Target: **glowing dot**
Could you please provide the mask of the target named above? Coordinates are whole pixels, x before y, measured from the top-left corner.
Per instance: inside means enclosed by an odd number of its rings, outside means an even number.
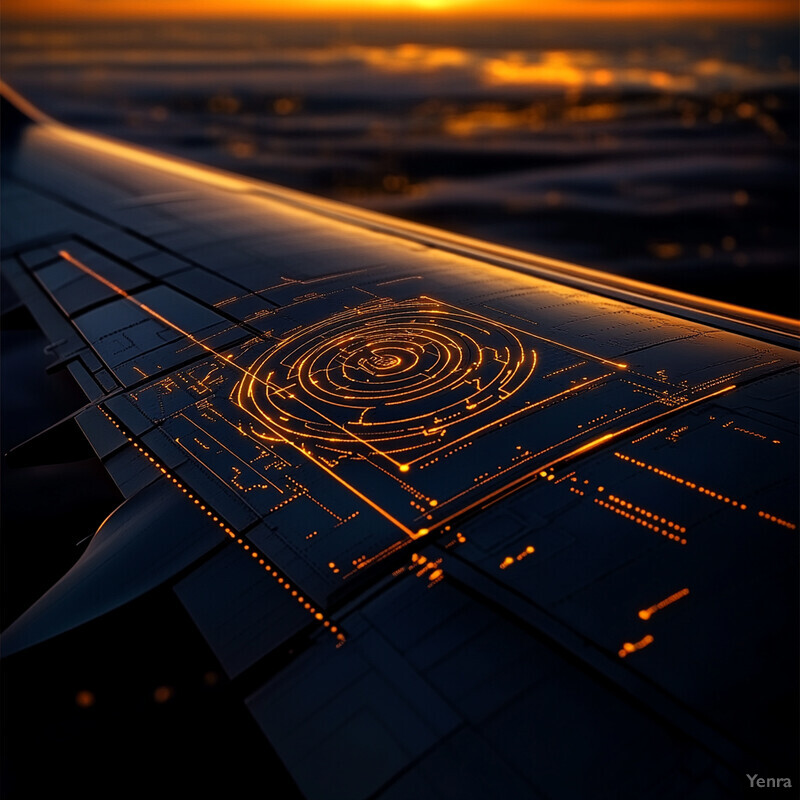
[[[153,693],[153,698],[156,703],[164,703],[170,700],[174,693],[172,688],[168,686],[158,686]]]
[[[206,686],[213,686],[217,684],[219,680],[219,676],[216,672],[210,671],[204,674],[203,680]]]
[[[75,697],[75,704],[81,708],[89,708],[95,704],[95,696],[91,691],[85,690],[80,690]]]
[[[417,535],[419,536],[423,536],[428,534],[430,529],[426,528],[422,528],[418,530]]]
[[[651,616],[651,612],[648,610],[640,610],[638,614],[639,618],[643,620],[648,620]]]
[[[410,468],[408,464],[403,464],[399,466],[399,470],[404,473],[408,472]]]

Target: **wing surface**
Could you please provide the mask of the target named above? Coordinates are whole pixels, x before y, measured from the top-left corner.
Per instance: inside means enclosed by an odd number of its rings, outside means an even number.
[[[175,593],[306,798],[496,797],[734,797],[750,773],[796,765],[798,390],[794,322],[682,296],[432,231],[163,157],[44,121],[23,123],[4,152],[2,271],[49,341],[54,369],[66,369],[85,394],[85,405],[67,420],[14,449],[9,461],[47,463],[80,432],[125,497],[69,572],[3,633],[3,653],[8,659],[165,585]],[[571,755],[582,730],[593,742]]]

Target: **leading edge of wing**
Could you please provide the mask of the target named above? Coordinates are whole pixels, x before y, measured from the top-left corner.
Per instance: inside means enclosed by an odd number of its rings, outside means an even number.
[[[800,321],[790,318],[687,293],[457,234],[250,178],[96,134],[83,132],[64,125],[42,113],[4,82],[0,81],[0,96],[3,100],[6,137],[15,143],[21,129],[32,123],[47,126],[64,140],[103,154],[154,168],[216,188],[267,197],[297,208],[332,219],[459,255],[465,256],[662,312],[740,332],[787,346],[796,346],[800,336]]]

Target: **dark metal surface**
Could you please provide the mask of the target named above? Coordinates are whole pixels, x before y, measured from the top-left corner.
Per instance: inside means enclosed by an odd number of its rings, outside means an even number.
[[[303,793],[310,798],[735,796],[746,772],[795,770],[797,663],[797,354],[792,321],[630,284],[601,282],[599,274],[453,239],[217,173],[40,122],[20,129],[3,162],[3,273],[48,338],[58,367],[68,369],[87,397],[76,421],[126,500],[102,527],[76,566],[2,635],[5,657],[68,631],[159,586],[172,587]]]

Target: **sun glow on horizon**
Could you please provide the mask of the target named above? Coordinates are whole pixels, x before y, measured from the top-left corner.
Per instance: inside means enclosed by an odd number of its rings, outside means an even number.
[[[562,19],[573,21],[595,18],[626,20],[664,18],[729,18],[733,19],[798,18],[795,0],[563,0],[557,4],[524,0],[500,0],[496,3],[485,0],[299,0],[289,5],[278,0],[146,0],[5,0],[1,16],[8,18],[147,18],[179,17],[190,18],[214,17],[319,18],[379,18],[430,15],[436,17]]]

